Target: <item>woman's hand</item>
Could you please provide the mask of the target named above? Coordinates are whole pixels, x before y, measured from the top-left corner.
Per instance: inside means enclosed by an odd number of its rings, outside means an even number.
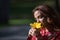
[[[33,28],[32,27],[29,31],[28,35],[34,36],[35,35],[36,35],[35,31],[37,30]]]
[[[36,29],[32,28],[29,30],[28,37],[35,36],[37,36],[35,37],[39,40],[43,40],[43,39],[40,34],[40,32]]]

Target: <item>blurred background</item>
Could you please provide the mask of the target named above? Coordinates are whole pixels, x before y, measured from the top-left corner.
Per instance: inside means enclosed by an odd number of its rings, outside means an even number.
[[[35,7],[37,5],[45,4],[49,5],[54,8],[58,11],[59,14],[60,12],[60,0],[0,0],[0,40],[26,40],[28,33],[28,32],[30,28],[29,24],[32,22],[34,22],[34,17],[33,19],[32,11]]]

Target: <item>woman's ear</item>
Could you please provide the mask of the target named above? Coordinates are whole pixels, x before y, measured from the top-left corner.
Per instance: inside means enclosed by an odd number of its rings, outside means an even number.
[[[47,21],[48,23],[52,23],[52,18],[51,20],[48,16]]]

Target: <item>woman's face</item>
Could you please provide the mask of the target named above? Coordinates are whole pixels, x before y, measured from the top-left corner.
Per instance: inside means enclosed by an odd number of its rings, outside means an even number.
[[[35,11],[34,14],[34,18],[35,18],[37,22],[39,22],[43,23],[44,17],[45,16],[42,16],[40,11]]]
[[[37,22],[44,23],[48,23],[46,22],[51,23],[50,19],[44,14],[42,14],[42,12],[37,10],[37,11],[34,12],[34,18],[35,18]]]

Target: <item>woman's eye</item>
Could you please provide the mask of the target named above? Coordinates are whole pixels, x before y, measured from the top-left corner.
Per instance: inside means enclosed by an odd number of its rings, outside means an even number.
[[[38,16],[38,18],[42,18],[44,16]]]

